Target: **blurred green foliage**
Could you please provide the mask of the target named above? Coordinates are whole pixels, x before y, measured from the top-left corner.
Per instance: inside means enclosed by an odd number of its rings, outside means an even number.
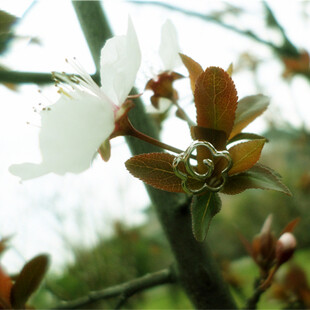
[[[114,236],[107,238],[103,238],[96,246],[87,249],[77,246],[73,246],[74,262],[68,265],[60,275],[51,275],[48,281],[45,290],[45,295],[47,288],[50,292],[53,300],[52,302],[56,304],[61,300],[72,300],[88,294],[92,290],[98,290],[107,287],[125,282],[144,275],[167,267],[172,260],[170,252],[167,244],[161,236],[155,234],[153,235],[149,225],[129,229],[120,223],[115,223],[114,228]],[[103,308],[113,308],[118,301],[112,299],[86,307]],[[136,307],[138,302],[143,302],[144,294],[137,294],[126,304],[126,308]],[[171,296],[176,299],[178,288],[170,285],[168,290],[172,291]],[[44,306],[44,298],[37,297],[35,303]]]
[[[18,19],[14,16],[2,10],[0,10],[0,54],[4,53],[7,49],[8,45],[10,41],[14,36],[13,34],[13,30],[12,30],[14,25]]]

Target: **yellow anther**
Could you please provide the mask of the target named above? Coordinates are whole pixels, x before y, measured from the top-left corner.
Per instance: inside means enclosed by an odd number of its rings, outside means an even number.
[[[63,94],[69,98],[72,99],[73,97],[67,92],[62,88],[59,88],[58,92],[59,94]]]

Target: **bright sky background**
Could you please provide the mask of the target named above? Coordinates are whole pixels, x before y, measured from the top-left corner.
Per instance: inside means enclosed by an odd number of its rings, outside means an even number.
[[[57,99],[56,88],[52,86],[44,87],[29,84],[20,86],[17,92],[12,92],[0,84],[0,149],[1,153],[0,170],[0,236],[13,235],[12,248],[4,256],[2,263],[10,270],[16,270],[27,260],[39,253],[46,252],[51,254],[54,269],[71,256],[63,239],[63,235],[76,242],[81,242],[90,246],[96,242],[97,235],[110,232],[112,220],[119,219],[131,225],[143,222],[144,216],[142,212],[149,202],[142,183],[130,176],[123,164],[130,156],[123,138],[113,140],[112,159],[107,164],[97,158],[90,169],[79,175],[69,175],[63,176],[49,175],[20,184],[18,179],[7,172],[9,164],[30,161],[41,161],[38,146],[39,119],[33,108],[40,102],[49,104]],[[268,48],[216,25],[153,6],[137,5],[115,0],[103,1],[106,13],[116,34],[125,34],[128,14],[133,19],[142,49],[143,61],[137,80],[137,86],[141,92],[147,80],[160,71],[162,65],[158,53],[161,26],[167,18],[171,19],[177,28],[181,50],[205,67],[212,65],[227,68],[232,61],[237,68],[240,53],[248,52],[263,60],[258,77],[258,90],[251,72],[247,70],[238,72],[233,76],[240,98],[262,91],[272,98],[270,112],[266,113],[266,118],[271,118],[281,124],[286,121],[299,126],[302,119],[309,129],[310,119],[309,103],[310,93],[309,84],[301,78],[295,77],[290,84],[281,79],[283,68]],[[70,1],[64,0],[42,0],[35,3],[21,22],[16,27],[16,33],[24,38],[15,41],[9,53],[0,58],[0,63],[14,70],[43,72],[58,71],[71,71],[64,61],[65,57],[76,57],[91,74],[94,70],[93,62]],[[277,1],[269,1],[271,6],[293,42],[299,47],[310,52],[309,29],[310,8],[307,2],[292,1],[281,1],[281,7]],[[261,1],[228,1],[248,12],[238,17],[227,17],[225,21],[246,29],[252,29],[265,39],[279,40],[277,34],[271,31],[265,32],[266,27],[263,19]],[[173,117],[164,126],[163,141],[183,149],[189,145],[190,141],[186,124]],[[224,1],[176,0],[170,3],[203,13],[223,9]],[[0,8],[21,17],[32,2],[27,0],[0,0]],[[187,80],[183,81],[180,88],[181,105],[194,117]],[[253,131],[260,132],[265,128],[262,120],[252,126]],[[30,37],[39,38],[40,44],[30,44]],[[186,74],[185,68],[180,68],[179,72]],[[144,97],[148,105],[149,93]]]

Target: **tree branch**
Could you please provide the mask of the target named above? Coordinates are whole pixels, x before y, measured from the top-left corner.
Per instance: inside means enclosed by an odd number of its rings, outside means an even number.
[[[55,83],[52,73],[46,73],[30,72],[14,71],[0,70],[0,83],[26,84],[30,84],[31,83],[40,85],[47,84]],[[99,81],[99,76],[95,74],[91,76],[93,80],[97,82]],[[70,76],[70,74],[67,75]]]
[[[87,0],[85,1],[76,1],[72,0],[72,4],[75,10],[77,16],[80,22],[81,27],[88,44],[94,62],[98,73],[100,70],[100,60],[101,50],[106,40],[112,37],[112,32],[110,28],[108,20],[105,15],[99,1],[95,4],[96,3],[91,3],[87,4]],[[96,27],[90,27],[85,23],[80,21],[86,21],[88,20],[93,20],[99,23]],[[90,45],[89,42],[93,42]]]
[[[226,29],[250,38],[254,40],[271,48],[275,52],[281,55],[289,53],[286,49],[287,46],[280,47],[276,45],[269,41],[264,40],[249,30],[243,30],[236,27],[232,25],[227,24],[216,18],[212,16],[203,14],[202,13],[186,10],[176,6],[161,2],[153,1],[142,1],[128,0],[128,2],[137,4],[148,5],[152,5],[161,7],[178,12],[186,15],[195,17],[218,25]],[[299,55],[297,50],[291,46],[289,51],[291,56],[295,56]]]
[[[262,280],[263,279],[259,278],[255,280],[254,287],[254,291],[252,295],[247,301],[245,308],[246,309],[257,309],[257,305],[262,295],[266,290],[267,289],[262,289],[260,285]]]
[[[267,24],[271,27],[278,29],[282,36],[284,42],[281,48],[281,51],[282,55],[293,57],[298,57],[299,53],[297,49],[291,42],[287,36],[282,26],[278,21],[266,1],[263,1],[262,3],[266,11],[267,17]]]
[[[128,298],[137,293],[159,285],[167,284],[176,282],[176,278],[174,273],[171,268],[167,268],[160,271],[145,275],[139,278],[126,282],[122,284],[106,288],[102,290],[90,292],[88,295],[72,301],[61,304],[55,309],[78,309],[87,306],[92,303],[98,301],[118,296],[121,296],[122,303],[119,302],[117,307],[120,307]]]
[[[191,226],[190,205],[190,200],[186,195],[170,193],[162,191],[146,186],[148,192],[156,210],[160,222],[171,247],[176,263],[178,277],[188,296],[196,308],[201,309],[236,309],[235,303],[231,296],[226,284],[223,280],[218,266],[210,250],[206,247],[204,243],[199,243],[194,239]],[[104,16],[100,11],[101,9],[100,2],[94,1],[71,1],[76,11],[87,41],[93,54],[94,61],[100,54],[100,50],[107,38],[100,31],[104,33],[110,33],[103,28],[107,26],[107,21],[103,20]],[[154,124],[146,113],[141,101],[135,99],[135,108],[130,111],[130,119],[134,127],[150,136],[158,139],[158,133]],[[145,142],[143,142],[133,137],[128,137],[127,142],[133,154],[137,154],[162,151],[161,149]],[[88,9],[91,14],[87,14]],[[93,35],[97,32],[97,36]]]
[[[38,73],[28,72],[12,71],[0,70],[0,83],[9,83],[20,84],[24,83],[45,84],[49,84],[54,82],[52,78],[52,74],[50,73]]]
[[[259,302],[261,295],[266,291],[259,288],[256,288],[252,296],[247,300],[247,305],[246,303],[245,309],[257,309],[257,303]]]

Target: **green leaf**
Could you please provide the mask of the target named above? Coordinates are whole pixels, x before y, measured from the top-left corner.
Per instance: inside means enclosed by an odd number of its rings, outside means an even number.
[[[235,118],[235,114],[237,106],[237,92],[234,83],[228,73],[222,69],[217,67],[209,67],[199,76],[196,82],[194,96],[197,115],[197,125],[202,127],[225,131],[229,137],[233,127]]]
[[[227,174],[232,175],[237,174],[247,170],[253,166],[260,158],[261,152],[265,142],[265,139],[258,140],[254,140],[241,143],[238,144],[229,149],[229,152],[234,165],[232,167]]]
[[[281,192],[286,194],[291,195],[290,191],[281,181],[278,174],[270,168],[266,166],[259,164],[255,164],[253,167],[246,171],[237,175],[229,177],[225,184],[225,185],[221,192],[227,194],[235,195],[240,193],[247,189],[256,189],[273,190]]]
[[[257,134],[251,133],[244,133],[242,132],[238,134],[231,139],[229,140],[227,144],[232,144],[230,143],[236,142],[242,140],[254,140],[265,139],[265,142],[269,142],[268,139],[263,136]]]
[[[221,207],[221,201],[217,193],[209,192],[205,194],[200,196],[194,196],[192,200],[191,208],[192,222],[192,227],[194,236],[196,240],[202,242],[206,237],[212,218],[220,211]]]
[[[268,106],[270,101],[269,97],[262,95],[254,95],[245,97],[239,101],[237,107],[236,111],[236,115],[233,128],[229,138],[232,138],[239,133],[249,124],[266,110]]]
[[[47,255],[38,255],[27,263],[25,265],[20,273],[17,278],[12,288],[11,295],[11,302],[14,309],[20,309],[24,308],[27,301],[32,294],[36,291],[40,284],[48,268],[49,259]]]

